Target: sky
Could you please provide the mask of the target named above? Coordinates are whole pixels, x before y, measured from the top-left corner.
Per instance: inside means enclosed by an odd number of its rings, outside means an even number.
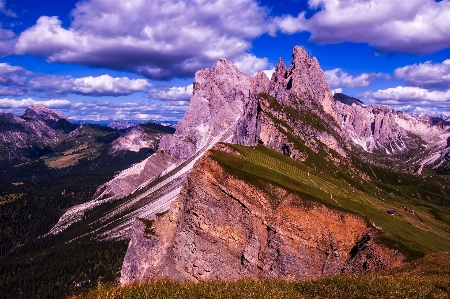
[[[366,104],[385,104],[399,110],[420,115],[450,116],[450,0],[410,0],[406,1],[372,0],[167,0],[0,0],[0,112],[9,112],[21,115],[26,107],[41,103],[75,120],[139,120],[175,121],[182,118],[189,102],[195,72],[200,69],[211,68],[218,59],[225,58],[234,63],[244,72],[252,76],[261,68],[270,76],[280,56],[289,66],[294,45],[304,46],[310,56],[317,57],[332,90],[359,98]]]

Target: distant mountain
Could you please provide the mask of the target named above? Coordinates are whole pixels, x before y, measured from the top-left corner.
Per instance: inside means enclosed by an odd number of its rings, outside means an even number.
[[[127,122],[115,121],[108,124],[108,127],[115,129],[125,129],[136,126],[137,124],[138,123]]]
[[[69,133],[78,127],[72,124],[64,117],[60,114],[42,105],[36,105],[26,109],[23,115],[20,117],[7,113],[0,113],[0,160],[4,163],[16,163],[31,160],[51,151],[50,146],[56,142],[61,135]]]
[[[90,200],[100,185],[109,181],[118,173],[145,159],[154,154],[162,137],[175,131],[172,127],[149,123],[141,124],[129,129],[118,130],[94,124],[73,124],[62,115],[42,105],[36,105],[26,109],[23,115],[0,114],[0,290],[0,298],[66,298],[71,288],[81,289],[89,286],[101,276],[108,281],[116,279],[127,246],[122,242],[94,243],[83,238],[83,242],[70,242],[74,238],[82,238],[83,233],[77,234],[61,234],[55,237],[47,234],[66,210]]]
[[[333,96],[334,100],[350,106],[353,104],[362,106],[364,103],[358,99],[346,95],[342,93],[335,93]]]
[[[172,134],[175,130],[171,127],[152,123],[144,124],[116,123],[116,128],[110,128],[88,124],[73,124],[67,118],[43,105],[37,105],[27,108],[22,116],[18,116],[8,113],[0,113],[0,164],[6,164],[11,165],[44,157],[67,156],[69,152],[79,152],[83,150],[93,155],[92,149],[97,149],[111,143],[111,153],[123,150],[136,152],[143,148],[148,148],[156,150],[161,137],[166,134]],[[84,139],[91,138],[83,145],[77,145],[81,136],[85,136]],[[133,130],[124,130],[131,127],[137,127]]]

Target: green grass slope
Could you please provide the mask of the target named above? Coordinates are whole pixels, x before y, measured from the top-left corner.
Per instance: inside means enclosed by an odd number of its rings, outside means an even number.
[[[366,170],[367,176],[357,176],[344,166],[338,167],[328,160],[316,153],[308,151],[308,159],[304,162],[298,162],[263,146],[249,147],[228,144],[240,153],[235,155],[215,150],[212,157],[222,164],[228,172],[264,190],[269,182],[274,183],[293,192],[301,194],[303,198],[320,202],[332,208],[343,210],[363,216],[367,220],[368,224],[380,229],[378,240],[391,247],[396,248],[409,258],[415,258],[420,257],[427,253],[450,250],[450,198],[445,191],[449,181],[449,177],[436,175],[422,177],[393,172],[358,161],[357,168]],[[386,212],[392,209],[399,211],[399,216],[392,216]]]

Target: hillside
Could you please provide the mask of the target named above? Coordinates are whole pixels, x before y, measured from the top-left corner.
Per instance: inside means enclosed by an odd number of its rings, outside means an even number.
[[[1,157],[3,162],[0,172],[0,276],[1,298],[42,298],[48,296],[62,298],[70,289],[73,282],[77,282],[97,279],[103,275],[107,281],[113,281],[117,272],[120,268],[126,248],[126,243],[122,242],[96,243],[86,239],[81,242],[70,242],[74,235],[63,235],[56,237],[47,234],[67,209],[90,200],[99,186],[113,178],[116,173],[142,161],[154,153],[162,136],[173,133],[174,129],[154,124],[140,124],[134,129],[117,130],[97,125],[73,125],[61,115],[45,107],[29,107],[21,118],[3,113],[0,117],[16,120],[19,124],[3,123],[0,131],[2,151]],[[17,154],[14,159],[7,159],[9,153]],[[36,151],[37,146],[43,146],[45,151]]]

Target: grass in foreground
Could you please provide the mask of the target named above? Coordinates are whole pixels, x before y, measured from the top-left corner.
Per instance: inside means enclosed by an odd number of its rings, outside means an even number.
[[[154,281],[123,287],[99,284],[97,288],[86,295],[74,296],[70,299],[91,299],[106,298],[110,299],[141,298],[270,298],[344,298],[348,299],[355,298],[450,298],[450,252],[432,254],[399,268],[381,272],[377,274],[371,274],[354,277],[350,276],[339,276],[301,281],[277,281],[244,280],[228,282],[212,281],[196,283],[179,283],[166,280],[160,281]]]

